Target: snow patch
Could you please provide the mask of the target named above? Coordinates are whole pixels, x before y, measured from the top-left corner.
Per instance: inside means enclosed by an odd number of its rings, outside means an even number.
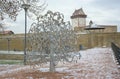
[[[64,76],[60,79],[119,79],[120,77],[120,70],[118,70],[118,66],[117,66],[115,61],[114,60],[113,51],[109,48],[93,48],[91,49],[90,49],[79,51],[80,55],[81,53],[81,58],[77,60],[77,64],[76,62],[66,63],[68,62],[64,63],[60,62],[56,67],[56,71],[59,72],[69,73],[69,75],[65,76]],[[5,71],[0,72],[0,75],[2,75],[6,73],[16,73],[14,72],[19,71],[24,69],[28,69],[31,67],[29,66],[23,66],[25,67],[21,67],[14,69],[9,69]],[[46,64],[48,65],[44,64],[43,65],[39,67],[38,65],[37,70],[39,70],[43,72],[48,72],[49,70],[49,63]],[[31,77],[29,77],[29,79],[34,79]],[[46,78],[42,78],[40,79],[44,79]],[[0,67],[2,67],[1,65]]]

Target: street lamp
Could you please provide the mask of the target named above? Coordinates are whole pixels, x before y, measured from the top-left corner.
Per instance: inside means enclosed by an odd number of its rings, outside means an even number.
[[[26,38],[27,26],[27,10],[29,9],[30,5],[28,4],[22,4],[22,7],[25,11],[25,32],[24,45],[24,65],[26,65],[26,45],[27,47]]]

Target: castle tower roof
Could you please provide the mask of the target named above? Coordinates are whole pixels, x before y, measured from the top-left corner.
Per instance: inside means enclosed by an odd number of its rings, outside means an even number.
[[[87,16],[84,12],[82,8],[79,9],[74,11],[74,12],[71,17],[71,19],[81,17],[86,18]]]

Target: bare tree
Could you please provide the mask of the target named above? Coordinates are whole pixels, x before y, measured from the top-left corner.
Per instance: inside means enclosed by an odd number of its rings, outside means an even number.
[[[29,42],[31,46],[30,45],[30,50],[27,54],[28,59],[31,65],[32,64],[39,64],[43,63],[50,62],[50,71],[53,72],[55,71],[55,67],[59,61],[63,61],[72,62],[74,58],[76,55],[71,52],[76,52],[76,37],[75,33],[72,29],[70,22],[64,22],[64,18],[63,14],[62,14],[58,12],[53,13],[52,11],[48,11],[45,15],[42,16],[42,15],[37,18],[37,23],[33,23],[31,26],[31,29],[29,31]]]
[[[0,23],[0,33],[3,34],[5,30],[6,28],[7,30],[7,28],[4,23]]]
[[[37,18],[41,13],[42,12],[44,11],[47,6],[46,2],[44,1],[41,5],[40,0],[20,0],[20,4],[22,5],[25,4],[26,6],[26,4],[31,6],[29,8],[27,14],[30,19],[36,20],[36,16]]]
[[[8,15],[11,19],[16,20],[16,18],[18,14],[18,13],[20,10],[20,2],[17,0],[0,0],[0,20],[4,20],[5,16]]]
[[[7,14],[12,20],[14,20],[15,21],[18,14],[18,12],[20,12],[22,10],[21,7],[22,4],[28,4],[32,6],[29,8],[29,14],[27,14],[31,17],[32,17],[34,13],[34,16],[38,16],[40,14],[38,13],[44,12],[42,11],[46,8],[47,4],[46,6],[45,1],[44,3],[40,5],[39,0],[0,0],[0,20],[4,20]]]
[[[3,26],[4,25],[0,24],[0,32],[2,33],[4,31]]]

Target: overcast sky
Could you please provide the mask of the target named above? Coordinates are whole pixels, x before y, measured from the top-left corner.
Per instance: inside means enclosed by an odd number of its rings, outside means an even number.
[[[45,11],[44,12],[48,11],[46,10],[51,10],[55,12],[58,11],[64,14],[65,20],[66,21],[71,21],[70,17],[74,11],[76,9],[83,8],[83,9],[85,13],[86,15],[87,13],[87,26],[88,24],[88,23],[91,19],[95,24],[106,25],[117,25],[119,28],[120,24],[120,0],[46,0],[46,2],[48,5]],[[16,22],[8,21],[7,22],[9,26],[8,27],[6,30],[11,30],[15,32],[16,33],[24,33],[24,10],[20,12],[17,18]],[[30,26],[30,24],[33,22],[29,20],[28,21],[28,26],[27,30],[29,30]],[[42,3],[42,0],[41,1]]]

